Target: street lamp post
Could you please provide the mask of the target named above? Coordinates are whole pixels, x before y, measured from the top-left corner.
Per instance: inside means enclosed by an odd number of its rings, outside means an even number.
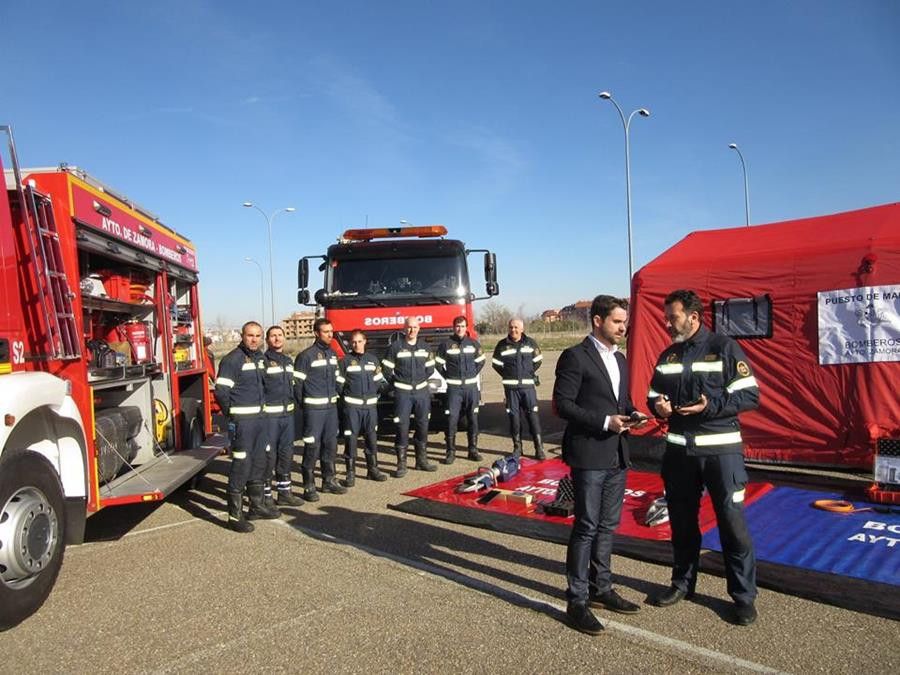
[[[745,209],[746,226],[750,227],[750,216],[749,193],[749,184],[747,170],[744,158],[741,151],[736,143],[731,143],[728,147],[736,151],[739,157],[742,166],[744,183]]]
[[[257,265],[260,277],[261,310],[260,321],[264,321],[265,306],[264,297],[264,277],[262,267],[258,261],[250,257],[245,257],[243,261]]]
[[[293,213],[296,209],[293,207],[288,207],[276,210],[269,216],[259,207],[253,203],[248,201],[243,203],[243,207],[254,208],[260,212],[266,220],[268,237],[268,248],[270,283],[271,317],[271,321],[270,325],[275,325],[274,281],[272,242],[272,223],[277,215],[282,212]]]
[[[619,105],[608,91],[603,91],[598,94],[599,98],[610,101],[615,107],[622,121],[625,137],[625,153],[626,187],[627,225],[627,236],[629,271],[629,290],[633,273],[632,225],[631,205],[630,162],[630,151],[629,132],[631,121],[636,113],[643,117],[650,117],[650,111],[645,108],[640,108],[632,111],[626,119],[623,111]]]

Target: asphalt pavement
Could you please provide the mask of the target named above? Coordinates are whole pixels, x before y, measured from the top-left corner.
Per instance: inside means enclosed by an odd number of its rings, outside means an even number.
[[[668,586],[668,568],[614,555],[615,585],[624,596],[643,605],[639,614],[627,616],[598,612],[607,629],[597,638],[580,634],[564,624],[564,546],[410,515],[387,508],[408,499],[401,492],[475,469],[465,458],[432,474],[411,470],[405,478],[378,484],[360,477],[347,495],[323,495],[320,502],[286,510],[280,520],[256,522],[256,532],[242,536],[225,528],[224,497],[228,460],[221,457],[193,490],[183,490],[165,503],[108,509],[90,519],[87,543],[68,548],[57,586],[41,610],[19,626],[0,635],[0,673],[173,672],[475,672],[617,672],[847,672],[896,673],[900,664],[900,633],[896,622],[762,589],[757,603],[761,618],[749,628],[727,623],[730,605],[722,577],[702,575],[694,600],[663,609],[643,604],[649,595]],[[488,374],[482,413],[484,464],[509,451],[500,385]],[[545,375],[540,391],[549,449],[557,449],[563,425],[548,412],[552,375]],[[381,438],[381,467],[393,469],[390,438]],[[431,434],[431,459],[442,457],[443,435]],[[548,354],[544,371],[551,374],[556,354]]]

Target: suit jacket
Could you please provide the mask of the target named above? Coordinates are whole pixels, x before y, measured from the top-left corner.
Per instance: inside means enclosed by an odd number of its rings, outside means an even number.
[[[627,362],[622,352],[615,352],[620,374],[618,398],[614,395],[610,376],[592,340],[587,336],[583,342],[564,351],[557,362],[553,401],[558,415],[567,421],[562,446],[562,458],[570,467],[584,469],[609,469],[630,466],[627,433],[620,434],[602,430],[606,416],[615,414],[630,415],[635,409],[629,395]]]

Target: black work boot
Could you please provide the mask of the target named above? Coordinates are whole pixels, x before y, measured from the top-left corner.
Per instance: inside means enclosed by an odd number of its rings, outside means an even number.
[[[348,489],[338,483],[335,477],[335,467],[333,463],[322,463],[322,492],[336,494],[345,494]]]
[[[264,498],[263,502],[266,508],[270,510],[277,509],[273,496],[273,493],[270,481],[266,481],[263,485],[263,494]]]
[[[513,445],[513,455],[517,457],[521,457],[522,451],[521,435],[515,435],[512,437]]]
[[[355,461],[348,459],[345,460],[346,471],[346,475],[342,482],[345,487],[350,488],[355,486]]]
[[[534,437],[535,459],[540,460],[546,460],[546,455],[543,446],[542,438],[540,434],[539,434]]]
[[[387,476],[379,470],[377,462],[377,456],[373,454],[367,454],[365,455],[367,470],[367,479],[379,482],[387,481]]]
[[[277,502],[279,506],[302,506],[303,500],[292,493],[291,484],[291,479],[289,474],[285,475],[278,475],[276,479],[277,488],[276,493]]]
[[[406,452],[406,448],[400,449],[399,448],[395,450],[397,461],[397,467],[394,473],[394,478],[400,478],[406,475],[407,471]]]
[[[425,446],[419,447],[417,446],[415,450],[415,469],[430,472],[438,470],[435,464],[429,462],[427,455],[427,450]]]
[[[316,502],[320,499],[316,489],[313,471],[303,468],[301,472],[303,479],[304,489],[302,497],[305,502]]]
[[[228,518],[228,528],[236,532],[243,533],[248,533],[254,530],[254,525],[246,520],[243,513],[243,492],[229,490],[227,494]]]
[[[446,452],[445,456],[440,462],[447,465],[453,464],[454,460],[455,462],[456,454],[455,439],[448,436],[446,442]]]
[[[470,435],[468,439],[468,449],[467,458],[472,461],[482,461],[482,455],[478,452],[477,445],[478,436],[477,435]]]
[[[249,498],[250,504],[247,515],[247,520],[274,519],[278,519],[281,515],[280,511],[276,508],[269,509],[265,504],[264,492],[262,482],[254,481],[247,484],[247,493]]]

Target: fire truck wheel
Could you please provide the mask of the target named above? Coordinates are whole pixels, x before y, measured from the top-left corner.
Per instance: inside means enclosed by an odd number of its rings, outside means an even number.
[[[18,624],[39,609],[53,588],[61,566],[65,547],[65,513],[61,486],[55,472],[47,460],[33,452],[21,451],[6,451],[0,462],[0,630],[5,630]]]
[[[190,449],[199,447],[203,444],[205,437],[202,419],[198,416],[194,416],[191,420],[186,431],[185,448]]]

